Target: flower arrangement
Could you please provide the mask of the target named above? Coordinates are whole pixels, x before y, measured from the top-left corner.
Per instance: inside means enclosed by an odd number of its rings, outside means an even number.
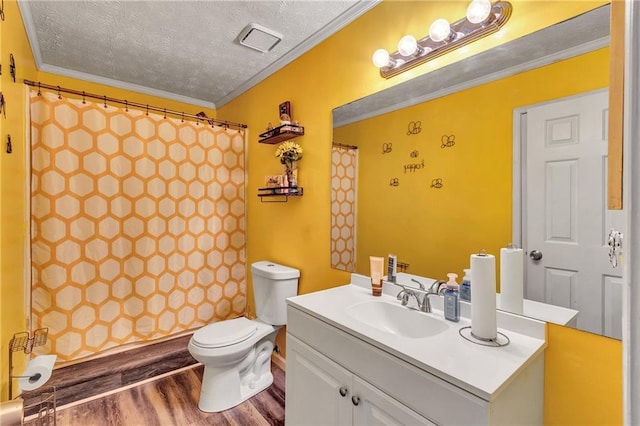
[[[303,155],[302,156],[303,150],[301,146],[295,142],[291,141],[286,141],[279,145],[274,155],[279,158],[281,163],[289,169],[293,168],[293,164],[298,160],[302,159]]]

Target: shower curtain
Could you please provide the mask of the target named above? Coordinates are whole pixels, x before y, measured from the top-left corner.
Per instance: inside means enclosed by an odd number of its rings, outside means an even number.
[[[332,148],[331,217],[331,267],[350,272],[355,272],[356,236],[356,183],[357,161],[357,150],[334,144]]]
[[[31,303],[34,328],[49,327],[48,345],[38,348],[36,352],[57,354],[60,360],[73,360],[124,344],[168,336],[212,322],[242,316],[246,307],[244,135],[239,131],[93,102],[63,98],[55,94],[31,92]]]

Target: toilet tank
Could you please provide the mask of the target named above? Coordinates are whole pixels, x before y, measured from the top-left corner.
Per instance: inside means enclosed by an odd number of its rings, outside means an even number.
[[[286,325],[286,299],[297,295],[298,287],[299,270],[286,266],[267,261],[253,262],[251,269],[252,273],[253,291],[257,318],[265,323],[273,325]]]

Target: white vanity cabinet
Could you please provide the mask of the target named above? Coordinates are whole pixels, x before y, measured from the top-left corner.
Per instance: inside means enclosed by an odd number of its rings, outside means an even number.
[[[430,421],[397,401],[320,353],[289,334],[287,338],[287,395],[285,420],[288,425],[382,425],[399,424],[414,425],[434,425]]]
[[[457,332],[465,323],[445,322],[446,331],[424,339],[411,339],[374,330],[355,321],[348,315],[350,305],[371,299],[370,295],[351,285],[288,299],[287,313],[287,355],[285,421],[287,425],[403,425],[541,425],[543,421],[544,340],[521,331],[510,331],[511,344],[505,348],[487,348],[465,341]],[[531,326],[544,336],[544,325],[534,321]],[[397,303],[394,297],[388,299]]]

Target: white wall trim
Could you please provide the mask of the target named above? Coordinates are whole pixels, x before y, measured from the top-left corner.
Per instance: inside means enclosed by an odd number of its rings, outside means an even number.
[[[365,0],[357,3],[350,8],[336,19],[328,24],[313,35],[302,42],[258,73],[240,85],[235,89],[215,101],[217,106],[220,107],[224,105],[259,83],[305,53],[348,24],[378,4],[381,0]]]
[[[43,63],[42,57],[41,50],[36,34],[35,25],[31,11],[30,7],[26,4],[26,0],[17,0],[18,5],[22,16],[23,21],[34,58],[36,67],[39,69]]]
[[[623,323],[622,327],[623,339],[623,400],[625,424],[640,424],[640,220],[640,52],[640,1],[626,1],[625,26],[625,62],[623,151],[624,155],[623,174],[627,176],[629,184],[623,188],[623,202],[627,208],[628,235],[623,243],[623,251],[626,259],[623,277]]]
[[[44,64],[38,69],[41,71],[64,76],[117,88],[167,99],[212,109],[217,108],[214,103],[168,92],[144,86],[128,83],[113,79],[51,65]]]

